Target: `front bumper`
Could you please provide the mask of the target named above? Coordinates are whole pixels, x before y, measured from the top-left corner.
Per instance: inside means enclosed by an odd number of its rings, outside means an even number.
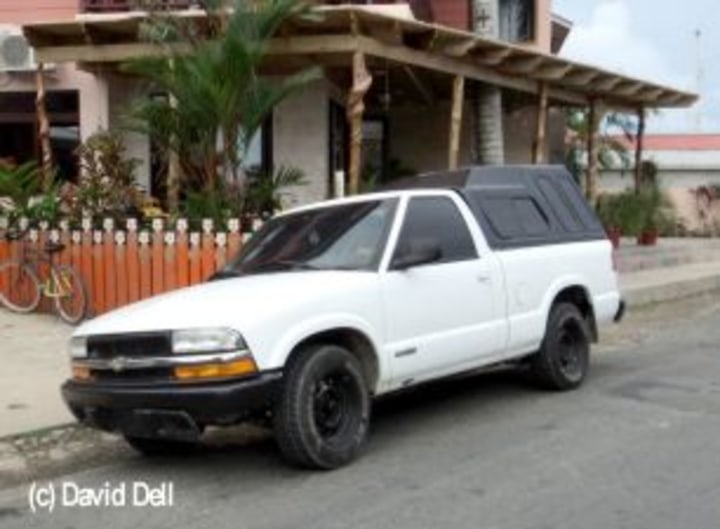
[[[242,379],[201,383],[127,384],[67,381],[62,387],[63,398],[76,418],[85,424],[108,431],[120,431],[140,436],[184,438],[202,430],[205,425],[235,423],[269,408],[276,399],[282,380],[282,371],[272,371]]]

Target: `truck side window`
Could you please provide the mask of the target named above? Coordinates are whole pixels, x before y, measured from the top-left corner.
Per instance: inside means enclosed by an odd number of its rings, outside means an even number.
[[[449,197],[417,197],[411,199],[408,206],[403,225],[395,252],[394,260],[410,251],[415,247],[429,242],[438,243],[442,251],[442,258],[440,262],[444,263],[476,259],[478,255],[475,245],[466,223],[457,207]]]

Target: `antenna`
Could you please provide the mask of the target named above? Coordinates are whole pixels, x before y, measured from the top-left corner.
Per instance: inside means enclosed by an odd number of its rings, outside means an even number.
[[[694,33],[695,41],[695,50],[696,72],[695,87],[696,93],[701,94],[704,83],[704,78],[705,74],[703,61],[702,46],[702,32],[700,29],[696,29]],[[702,109],[702,105],[696,105],[694,116],[694,132],[698,133],[702,131],[702,124],[703,118]]]

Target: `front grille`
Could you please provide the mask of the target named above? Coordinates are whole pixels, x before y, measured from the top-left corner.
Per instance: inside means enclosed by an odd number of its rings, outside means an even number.
[[[117,372],[110,370],[91,370],[91,374],[94,380],[105,382],[132,383],[135,382],[140,383],[163,382],[174,380],[173,374],[173,370],[169,368],[155,368],[153,369],[148,369],[128,370]]]
[[[90,336],[87,343],[88,357],[92,359],[111,359],[117,357],[155,357],[172,355],[172,340],[170,332],[161,332],[157,333],[145,333],[110,335]]]

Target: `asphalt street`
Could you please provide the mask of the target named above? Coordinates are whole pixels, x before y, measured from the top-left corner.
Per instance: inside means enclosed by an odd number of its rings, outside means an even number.
[[[173,483],[173,507],[66,507],[56,504],[53,513],[31,513],[28,501],[28,485],[0,491],[0,528],[233,528],[296,528],[589,529],[717,529],[720,525],[720,303],[714,302],[690,317],[670,308],[662,318],[642,323],[646,327],[629,330],[595,351],[591,376],[582,390],[562,395],[535,390],[514,373],[483,374],[450,381],[383,401],[375,407],[371,439],[363,458],[348,468],[326,474],[289,469],[281,462],[271,439],[263,436],[237,447],[230,438],[191,457],[146,460],[128,453],[97,468],[58,477],[51,483],[57,492],[65,485],[98,489],[143,482],[156,486],[164,482]]]

